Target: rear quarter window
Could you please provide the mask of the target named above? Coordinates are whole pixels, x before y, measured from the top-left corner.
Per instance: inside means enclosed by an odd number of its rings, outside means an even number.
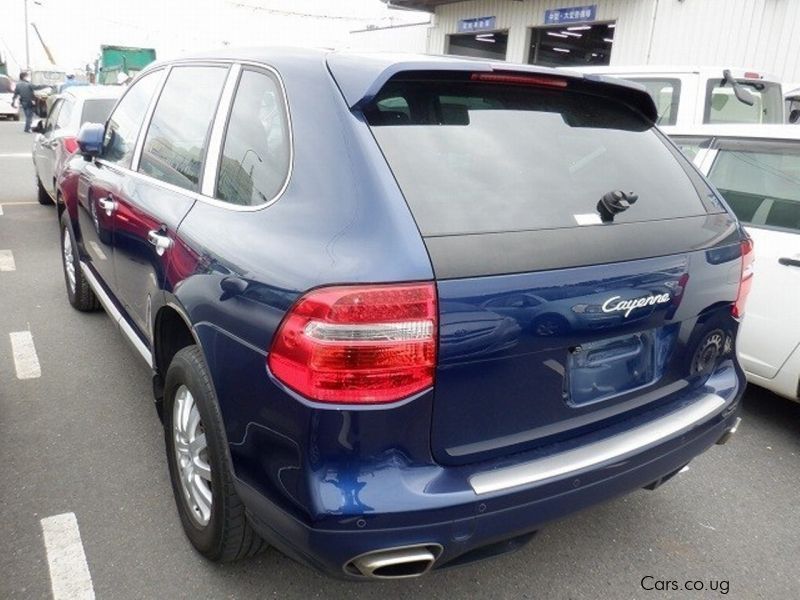
[[[636,222],[701,215],[707,212],[699,189],[687,160],[669,145],[653,127],[633,109],[608,98],[563,90],[459,81],[414,79],[389,81],[365,114],[424,236],[435,236],[575,227],[596,221],[598,200],[615,189],[636,194],[639,200],[627,211],[618,215],[614,222]]]

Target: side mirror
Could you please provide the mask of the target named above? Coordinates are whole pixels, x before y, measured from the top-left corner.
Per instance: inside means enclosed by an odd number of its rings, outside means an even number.
[[[80,152],[87,161],[100,155],[102,151],[105,132],[105,125],[97,123],[86,123],[81,126],[79,131],[77,140]]]
[[[800,109],[793,109],[790,113],[788,118],[788,122],[792,124],[796,124],[796,123],[800,122]]]
[[[41,134],[45,132],[44,120],[40,119],[33,128],[33,132]]]

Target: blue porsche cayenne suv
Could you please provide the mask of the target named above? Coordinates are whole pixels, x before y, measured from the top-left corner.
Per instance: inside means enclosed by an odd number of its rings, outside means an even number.
[[[623,82],[527,66],[440,57],[359,54],[308,50],[251,49],[196,56],[151,66],[132,82],[105,124],[86,124],[79,135],[80,151],[59,181],[62,252],[68,299],[77,310],[104,308],[152,370],[154,396],[165,430],[167,460],[180,520],[191,543],[208,559],[226,561],[253,554],[267,543],[326,573],[354,579],[410,577],[510,551],[526,542],[546,522],[638,488],[656,488],[702,452],[735,432],[744,380],[734,345],[752,275],[752,243],[718,194],[654,125],[657,111],[645,88]]]

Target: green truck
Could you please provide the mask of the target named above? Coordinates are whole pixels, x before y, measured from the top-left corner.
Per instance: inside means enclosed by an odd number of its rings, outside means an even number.
[[[118,84],[121,80],[120,74],[129,78],[134,76],[145,67],[156,59],[156,49],[149,48],[127,47],[111,45],[102,45],[100,63],[97,75],[97,84]]]

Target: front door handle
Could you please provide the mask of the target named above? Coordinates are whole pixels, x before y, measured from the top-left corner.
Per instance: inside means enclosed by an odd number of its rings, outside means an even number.
[[[149,243],[155,246],[157,255],[162,256],[167,249],[171,247],[172,241],[166,234],[166,233],[160,230],[152,230],[148,232],[148,239]]]
[[[98,199],[98,204],[102,210],[104,210],[107,216],[111,216],[112,213],[116,210],[117,206],[116,202],[110,196],[106,198],[102,198]]]
[[[777,261],[782,265],[787,266],[800,267],[800,258],[781,257]]]

